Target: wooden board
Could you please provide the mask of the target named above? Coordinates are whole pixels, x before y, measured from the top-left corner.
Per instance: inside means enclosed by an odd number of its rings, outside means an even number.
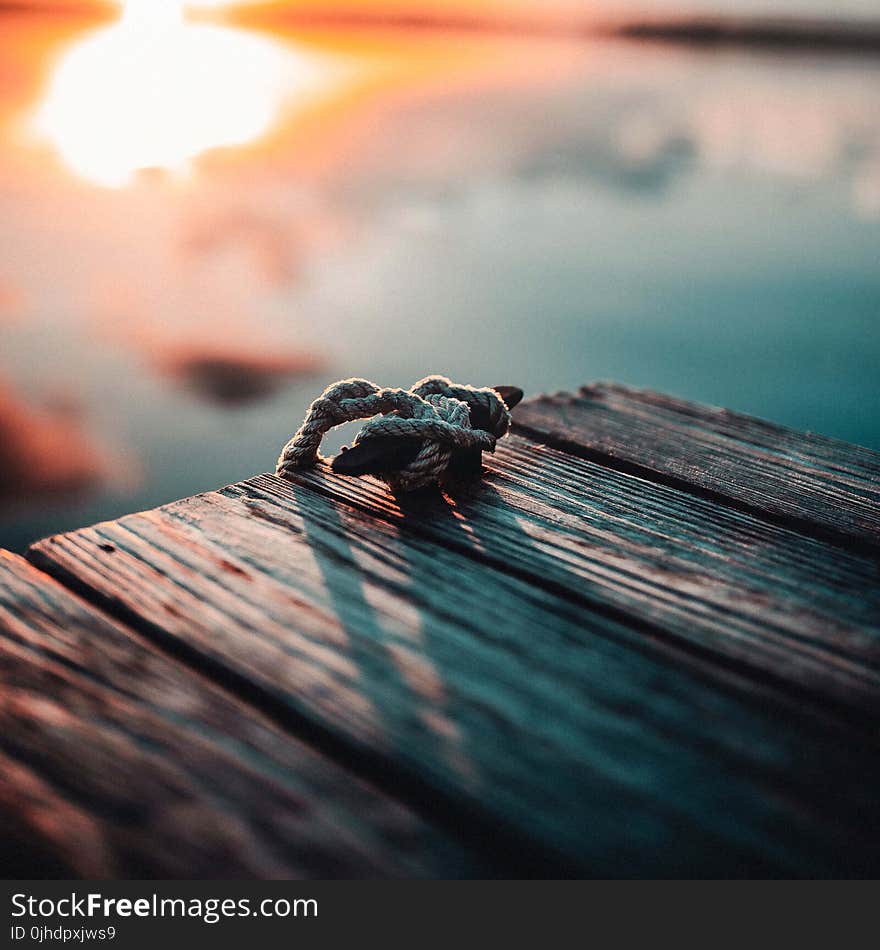
[[[874,715],[880,708],[880,561],[866,554],[850,552],[701,499],[513,436],[499,447],[486,480],[473,492],[450,501],[439,496],[398,502],[376,480],[328,478],[318,471],[301,474],[300,483],[401,525],[402,530],[505,570],[585,607],[639,623],[644,634],[684,645],[718,661],[747,667],[751,676],[770,677],[783,687],[808,693],[821,705],[832,703]],[[254,483],[271,487],[271,479]]]
[[[792,430],[726,410],[685,402],[665,395],[605,383],[584,387],[578,393],[539,397],[519,406],[515,414],[516,429],[530,436],[582,456],[702,495],[783,523],[810,534],[823,536],[845,545],[880,549],[880,454],[836,440]]]
[[[716,556],[691,497],[615,473],[617,496],[589,496],[593,469],[583,483],[585,497],[562,491],[564,478],[584,479],[548,448],[528,487],[517,472],[535,448],[515,439],[496,459],[497,471],[471,499],[400,507],[377,483],[308,473],[297,485],[264,475],[237,486],[42,542],[30,552],[35,562],[269,713],[276,721],[423,809],[468,829],[468,834],[576,873],[647,875],[827,874],[876,872],[877,735],[864,711],[877,707],[871,633],[859,610],[828,632],[819,624],[851,598],[842,585],[813,598],[791,578],[778,596],[749,576],[748,547],[796,572],[792,539],[751,520],[721,521]],[[629,507],[673,505],[668,521],[689,518],[685,542],[647,523],[653,542],[636,535],[634,511],[624,514],[624,495]],[[805,578],[818,569],[823,549],[803,554]]]
[[[282,732],[268,719],[143,642],[15,555],[0,551],[0,834],[3,877],[338,877],[485,874],[490,866],[385,796]]]

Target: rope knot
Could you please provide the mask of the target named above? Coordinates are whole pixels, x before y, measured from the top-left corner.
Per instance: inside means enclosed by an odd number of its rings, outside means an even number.
[[[440,375],[419,380],[410,390],[382,389],[364,379],[347,379],[331,385],[312,403],[300,429],[284,447],[277,462],[276,475],[290,478],[293,470],[314,465],[320,457],[318,450],[325,433],[338,425],[360,418],[370,418],[355,439],[354,445],[331,461],[333,470],[343,475],[375,474],[395,490],[409,491],[442,481],[456,469],[458,474],[476,475],[481,469],[481,451],[494,452],[496,441],[507,433],[510,425],[510,409],[520,401],[523,392],[513,387],[480,388],[455,384]]]

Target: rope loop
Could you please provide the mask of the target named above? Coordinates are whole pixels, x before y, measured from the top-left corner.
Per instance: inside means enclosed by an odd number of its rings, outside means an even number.
[[[313,466],[321,458],[319,450],[324,434],[336,426],[361,418],[370,418],[356,437],[355,445],[377,438],[419,440],[421,444],[415,457],[398,471],[380,472],[379,476],[395,490],[413,490],[441,480],[455,452],[463,450],[494,451],[497,439],[506,435],[510,424],[510,411],[494,389],[454,384],[444,376],[431,376],[419,381],[409,390],[379,387],[366,379],[351,378],[332,384],[311,404],[303,424],[282,450],[277,462],[276,475],[289,478],[295,469]],[[474,427],[472,420],[478,421],[481,427]]]

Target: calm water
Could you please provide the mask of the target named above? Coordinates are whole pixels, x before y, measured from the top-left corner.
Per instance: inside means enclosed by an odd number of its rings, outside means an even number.
[[[268,470],[311,399],[327,382],[351,374],[403,385],[433,371],[476,383],[510,383],[538,393],[605,377],[729,407],[880,448],[880,61],[712,52],[611,43],[435,37],[281,36],[167,23],[103,26],[15,16],[0,23],[0,545],[19,549],[37,536],[143,508]]]

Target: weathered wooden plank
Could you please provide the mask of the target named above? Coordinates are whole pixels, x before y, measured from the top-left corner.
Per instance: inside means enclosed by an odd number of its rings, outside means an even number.
[[[519,405],[514,416],[516,430],[570,452],[690,490],[844,543],[880,548],[880,453],[814,434],[799,432],[727,410],[694,404],[657,393],[604,383],[583,387],[578,393],[542,396]]]
[[[0,551],[0,844],[3,876],[174,877],[332,877],[485,873],[487,865],[392,801],[285,734],[264,717],[149,646],[14,555]]]
[[[868,731],[793,705],[688,653],[670,649],[652,633],[586,610],[573,597],[510,574],[513,544],[534,551],[534,541],[520,528],[500,554],[481,514],[456,507],[408,519],[388,497],[377,506],[372,483],[318,475],[309,476],[311,488],[265,475],[238,486],[43,542],[31,550],[33,559],[172,649],[183,651],[295,730],[306,730],[338,755],[412,797],[484,825],[487,836],[503,840],[512,828],[535,850],[546,849],[580,872],[603,874],[784,874],[859,873],[878,867],[876,839],[864,831],[876,824],[877,747]],[[520,517],[503,501],[511,531]]]
[[[327,478],[320,472],[303,472],[301,483],[401,525],[403,529],[515,573],[585,606],[635,620],[653,635],[668,638],[814,696],[816,700],[875,714],[880,706],[880,561],[866,554],[848,551],[679,491],[513,436],[502,444],[489,462],[491,476],[475,491],[450,501],[438,496],[397,501],[376,480]]]

